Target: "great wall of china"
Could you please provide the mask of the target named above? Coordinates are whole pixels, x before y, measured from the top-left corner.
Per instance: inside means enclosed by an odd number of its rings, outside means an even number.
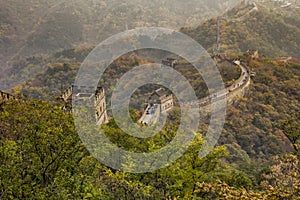
[[[244,97],[248,90],[251,83],[251,76],[253,76],[247,67],[246,67],[241,64],[237,65],[240,66],[241,70],[242,70],[241,75],[232,85],[228,87],[221,94],[220,92],[216,98],[216,94],[209,95],[212,97],[207,97],[199,100],[199,106],[202,116],[205,116],[211,112],[211,106],[210,102],[214,100],[211,99],[214,97],[217,99],[214,101],[218,101],[218,96],[220,99],[225,97],[222,96],[226,95],[226,99],[227,105],[228,106],[233,104],[243,97]]]
[[[241,75],[231,86],[227,87],[224,91],[220,91],[210,95],[210,96],[200,99],[197,103],[199,106],[202,116],[210,113],[211,105],[211,101],[216,102],[226,96],[227,105],[231,105],[239,99],[243,97],[250,86],[252,74],[245,64],[244,64],[239,60],[232,60],[224,58],[218,57],[213,57],[218,63],[218,59],[223,61],[230,62],[235,65],[238,65],[241,69]],[[108,122],[108,118],[106,108],[105,93],[104,88],[98,87],[95,94],[86,91],[95,91],[93,90],[85,90],[84,87],[79,88],[72,86],[65,90],[58,99],[63,101],[66,105],[62,108],[67,111],[71,111],[71,105],[72,95],[75,95],[81,98],[94,98],[95,106],[95,114],[96,120],[98,125]],[[144,124],[145,118],[147,118],[148,124],[155,123],[163,109],[160,104],[160,106],[156,106],[155,110],[151,111],[151,107],[145,111],[139,122]],[[9,100],[18,98],[10,94],[0,91],[0,105]],[[149,117],[149,110],[154,115]],[[170,62],[174,68],[174,60],[172,60],[172,64],[170,60]],[[160,111],[157,111],[158,107]],[[249,54],[252,58],[254,57]]]
[[[14,99],[16,99],[16,97],[8,93],[6,93],[2,91],[0,91],[0,105],[7,101]]]
[[[240,77],[236,80],[235,80],[233,84],[228,87],[223,90],[225,91],[219,91],[199,100],[198,102],[191,102],[191,104],[198,104],[202,116],[207,116],[211,111],[211,104],[213,101],[216,105],[221,99],[226,98],[227,105],[231,105],[239,99],[243,97],[247,91],[249,87],[251,82],[251,78],[254,74],[247,68],[247,66],[237,59],[235,60],[228,59],[220,55],[213,57],[216,62],[229,62],[233,65],[236,65],[240,67],[241,71]],[[159,119],[161,114],[166,113],[163,109],[164,105],[147,103],[148,105],[140,119],[138,121],[140,124],[147,125],[155,124]],[[253,59],[258,57],[258,51],[249,51],[248,54]],[[173,63],[169,63],[168,65],[171,67],[174,67]],[[163,62],[163,64],[167,64],[166,62]]]
[[[63,102],[65,104],[63,108],[66,112],[71,112],[72,110],[72,100],[76,99],[77,100],[84,100],[86,99],[95,101],[93,103],[95,107],[95,114],[96,124],[99,125],[104,124],[108,122],[108,117],[106,108],[105,91],[103,87],[97,87],[96,92],[94,87],[82,86],[81,87],[77,86],[71,86],[66,90],[64,91],[58,99],[59,100]]]

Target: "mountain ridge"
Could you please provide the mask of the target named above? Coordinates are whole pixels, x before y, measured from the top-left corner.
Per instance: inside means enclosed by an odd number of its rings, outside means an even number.
[[[263,4],[257,3],[259,8],[249,14],[249,10],[253,9],[252,5],[240,5],[234,8],[221,17],[220,25],[221,49],[222,53],[239,53],[247,51],[249,49],[257,49],[263,54],[270,57],[285,56],[293,56],[299,58],[300,56],[299,52],[300,36],[300,15],[296,12],[298,8],[293,8],[293,12],[289,12],[289,14],[284,14],[286,13],[277,11],[272,7],[270,8]],[[217,29],[218,19],[214,18],[195,28],[187,27],[181,29],[181,31],[195,39],[209,51],[213,53],[216,47]],[[246,12],[247,17],[244,17]]]

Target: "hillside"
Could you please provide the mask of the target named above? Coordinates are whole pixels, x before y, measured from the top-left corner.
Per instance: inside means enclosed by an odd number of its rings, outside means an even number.
[[[239,4],[232,9],[238,0],[222,1],[191,1],[184,3],[178,0],[173,2],[165,1],[139,1],[139,3],[132,1],[125,1],[121,3],[117,1],[86,1],[76,0],[71,2],[55,1],[42,1],[32,0],[21,3],[17,0],[11,0],[7,1],[1,0],[0,15],[0,90],[9,89],[15,85],[29,79],[46,69],[44,65],[25,72],[16,70],[20,60],[25,60],[32,57],[38,57],[42,54],[48,54],[73,48],[94,46],[108,37],[118,32],[137,27],[152,26],[161,26],[178,30],[182,27],[181,31],[189,35],[211,52],[216,47],[217,27],[217,16],[224,14],[221,22],[221,52],[240,53],[250,49],[258,49],[261,53],[271,57],[278,56],[290,56],[299,57],[298,49],[299,39],[299,8],[294,7],[281,10],[280,5],[257,3],[259,9],[252,12],[253,4]],[[24,74],[30,72],[29,78]],[[225,10],[229,10],[225,15]]]
[[[3,184],[1,195],[7,199],[20,198],[28,198],[45,199],[58,198],[123,199],[164,199],[168,197],[172,199],[190,199],[195,198],[204,199],[233,198],[238,199],[242,196],[246,199],[292,199],[299,196],[299,150],[292,148],[300,142],[299,132],[300,94],[300,60],[292,58],[287,61],[273,60],[262,56],[255,61],[244,55],[239,55],[256,74],[248,94],[228,109],[227,121],[218,146],[207,157],[200,159],[197,155],[203,141],[201,137],[197,137],[184,156],[165,168],[150,173],[140,174],[131,174],[112,169],[101,164],[89,154],[79,139],[74,126],[72,115],[62,112],[60,102],[48,102],[32,100],[20,101],[10,101],[0,105],[0,128],[1,132],[0,149],[0,177]],[[172,140],[178,127],[178,121],[174,120],[166,125],[162,131],[151,138],[143,140],[126,135],[112,120],[103,127],[107,136],[114,143],[129,151],[140,152],[148,152],[161,148]],[[40,75],[26,86],[38,86],[34,89],[48,89],[43,81],[49,81],[48,84],[59,77],[65,79],[72,76],[72,71],[76,71],[77,63],[58,63],[48,69],[46,73]],[[112,69],[117,66],[129,69],[131,63],[138,61],[122,58],[116,62]],[[175,120],[180,114],[180,110],[175,109],[169,117]],[[72,51],[56,54],[73,57]],[[132,117],[135,118],[135,112],[131,112]]]
[[[288,9],[281,8],[280,5],[257,3],[257,9],[252,10],[254,8],[252,4],[241,4],[231,10],[224,15],[222,17],[220,21],[220,38],[221,52],[232,53],[238,53],[247,51],[249,49],[258,49],[262,54],[270,57],[283,56],[289,56],[300,57],[299,51],[300,37],[300,14],[298,7],[292,7]],[[195,28],[191,27],[183,28],[180,30],[195,39],[202,45],[211,52],[216,48],[217,40],[217,18],[214,18]]]
[[[238,152],[238,155],[232,157],[233,161],[240,160],[245,160],[261,158],[266,159],[270,156],[285,152],[290,152],[292,148],[291,144],[279,129],[277,125],[279,121],[291,117],[291,110],[296,113],[300,112],[299,102],[300,90],[299,86],[300,68],[300,63],[298,59],[293,58],[286,61],[273,59],[262,56],[256,60],[252,60],[246,55],[241,54],[232,57],[239,57],[246,61],[251,70],[255,72],[256,76],[253,80],[249,93],[234,105],[228,108],[228,115],[223,136],[220,141],[220,144],[226,144],[233,155]],[[88,55],[89,49],[83,49],[81,50],[71,50],[60,52],[55,54],[56,62],[52,63],[47,63],[47,70],[18,87],[15,89],[29,98],[46,99],[54,99],[59,95],[61,91],[73,84],[84,55]],[[143,57],[139,57],[135,54],[130,54],[115,61],[104,74],[101,86],[106,88],[108,97],[109,97],[116,82],[124,73],[136,65],[151,61],[144,60]],[[185,75],[195,90],[199,98],[205,96],[207,91],[205,84],[199,75],[197,77],[192,68],[186,67],[177,67],[176,70]],[[230,84],[231,81],[239,76],[240,70],[232,65],[223,64],[218,66],[225,83]],[[133,108],[140,109],[144,100],[154,88],[148,85],[146,88],[142,88],[133,95]],[[263,142],[270,140],[271,137],[274,142],[268,143]]]
[[[287,63],[277,60],[271,60],[262,56],[259,60],[252,61],[248,64],[252,70],[256,72],[256,77],[254,78],[248,95],[233,106],[229,107],[227,121],[224,132],[220,141],[221,144],[227,144],[233,155],[232,160],[241,159],[246,161],[250,158],[254,159],[269,159],[270,156],[292,151],[293,149],[291,142],[284,134],[279,125],[282,121],[296,117],[295,120],[299,121],[300,106],[299,102],[300,92],[299,88],[300,84],[299,80],[300,74],[300,59],[294,59]]]
[[[0,90],[5,89],[15,97],[0,92],[0,199],[139,199],[143,200],[215,199],[248,199],[255,200],[300,199],[300,11],[300,1],[244,0],[239,4],[234,4],[239,0],[192,0],[185,2],[181,0],[76,0],[69,1],[53,0],[0,0]],[[62,92],[73,84],[81,64],[99,42],[115,33],[140,26],[160,26],[178,29],[192,37],[213,54],[225,86],[236,85],[228,91],[227,97],[239,93],[241,86],[247,86],[242,96],[235,96],[233,103],[227,105],[226,120],[216,146],[206,157],[200,158],[199,153],[205,142],[204,138],[212,116],[201,110],[198,131],[193,132],[194,139],[181,157],[157,170],[153,169],[166,161],[172,160],[184,143],[174,141],[179,134],[184,139],[190,133],[189,126],[198,119],[191,118],[184,120],[183,112],[184,105],[179,106],[175,97],[173,109],[168,113],[166,122],[162,129],[149,138],[139,138],[120,128],[112,113],[111,96],[116,84],[124,74],[135,67],[150,63],[158,63],[168,58],[174,58],[178,63],[172,67],[188,80],[199,99],[209,95],[207,86],[200,73],[181,57],[162,50],[146,49],[130,52],[117,58],[106,70],[97,85],[104,87],[106,104],[98,101],[101,111],[106,110],[109,116],[109,122],[98,127],[92,127],[92,131],[98,131],[95,139],[91,134],[91,124],[83,122],[79,128],[75,119],[79,106],[70,113],[63,108],[67,105],[58,98]],[[136,89],[130,98],[129,115],[135,123],[144,111],[146,98],[161,85],[148,84]],[[144,164],[150,170],[146,173],[135,173]],[[220,50],[217,50],[218,23],[220,32]],[[249,49],[258,49],[257,57],[248,53]],[[89,111],[83,107],[83,116],[79,121],[89,115]],[[87,148],[86,140],[92,142],[93,150]],[[154,157],[148,153],[165,151]],[[120,151],[107,147],[110,142]],[[182,121],[191,123],[181,128]],[[211,101],[218,99],[218,95],[212,95]],[[120,165],[116,169],[107,163]],[[136,154],[142,155],[143,159],[136,159]],[[133,81],[140,79],[140,75],[133,77]],[[84,132],[83,136],[79,134],[79,129]],[[122,88],[128,87],[128,80]],[[176,149],[167,150],[171,146]]]
[[[93,48],[81,48],[79,49],[72,49],[59,52],[47,57],[47,59],[43,57],[33,59],[28,59],[15,65],[15,70],[22,70],[24,76],[29,76],[27,70],[35,66],[43,65],[46,66],[46,70],[33,77],[16,87],[22,93],[26,95],[30,98],[41,99],[54,99],[61,94],[62,90],[66,89],[74,83],[79,68],[85,57]],[[103,80],[101,80],[101,86],[105,88],[107,91],[108,96],[110,96],[114,85],[115,85],[122,75],[136,66],[141,65],[144,63],[151,63],[155,59],[157,59],[157,55],[161,54],[161,59],[170,54],[163,51],[155,50],[141,50],[125,55],[113,62],[103,76]],[[186,77],[194,88],[199,98],[203,97],[207,95],[207,88],[201,76],[190,65],[177,65],[176,69]],[[231,84],[233,80],[238,78],[240,75],[240,68],[229,62],[221,62],[218,66],[226,86]],[[145,99],[153,89],[149,86],[151,89],[147,88],[141,89],[146,92],[145,96],[137,96],[136,99]]]
[[[205,20],[222,13],[236,3],[238,0],[216,1],[212,2],[207,0],[203,1],[199,1],[193,0],[186,3],[179,0],[169,1],[150,1],[142,0],[136,1],[116,0],[112,1],[108,0],[101,0],[97,1],[91,0],[87,1],[83,0],[64,1],[54,0],[47,1],[33,0],[24,1],[16,0],[0,0],[0,63],[1,69],[5,67],[11,66],[5,62],[14,60],[22,56],[32,56],[37,53],[49,53],[71,48],[83,44],[96,45],[108,37],[125,30],[137,27],[152,26],[159,26],[176,29],[188,25],[194,25],[205,21]]]

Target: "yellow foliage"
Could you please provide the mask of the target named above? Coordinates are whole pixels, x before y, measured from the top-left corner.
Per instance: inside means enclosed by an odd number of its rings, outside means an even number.
[[[55,63],[54,66],[57,67],[63,67],[63,63]]]

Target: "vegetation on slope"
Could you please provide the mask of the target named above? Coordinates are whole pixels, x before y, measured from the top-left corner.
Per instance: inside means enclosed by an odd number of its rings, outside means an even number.
[[[207,157],[200,159],[197,155],[203,141],[200,136],[196,138],[184,156],[169,166],[154,172],[143,174],[133,174],[117,171],[104,166],[92,157],[80,141],[77,135],[70,115],[63,112],[59,105],[40,101],[29,100],[24,102],[11,101],[1,105],[0,119],[0,151],[0,181],[1,187],[0,194],[3,199],[67,199],[163,199],[168,198],[172,199],[195,198],[205,199],[230,197],[258,199],[264,197],[268,199],[287,198],[299,197],[299,172],[297,156],[289,155],[275,158],[272,166],[266,168],[264,173],[260,174],[260,182],[255,183],[249,175],[231,167],[223,161],[229,155],[224,147],[217,147]],[[130,142],[124,142],[124,137],[116,125],[112,121],[104,127],[111,140],[122,145],[125,149],[136,151],[137,145],[133,146]],[[168,137],[175,133],[173,129],[165,129],[163,135],[157,136],[157,141],[165,141]],[[153,148],[153,141],[147,141],[143,144]],[[154,148],[160,148],[163,143],[156,143]],[[262,184],[258,189],[255,184]],[[142,144],[137,148],[143,148]]]
[[[69,198],[112,199],[119,198],[134,199],[197,198],[224,198],[229,197],[259,199],[263,197],[268,199],[287,198],[299,197],[299,168],[297,156],[290,154],[282,156],[276,156],[268,162],[273,164],[262,168],[249,162],[247,166],[250,171],[241,172],[245,167],[233,168],[234,164],[240,164],[234,161],[228,165],[223,159],[230,157],[224,147],[218,147],[205,158],[199,159],[197,155],[202,143],[201,137],[197,137],[185,155],[173,164],[155,172],[144,174],[132,174],[116,171],[103,166],[90,156],[81,143],[75,131],[71,116],[61,111],[61,105],[32,100],[22,102],[11,101],[2,105],[0,114],[1,146],[1,157],[0,180],[2,186],[1,195],[5,199],[22,198],[47,199],[52,198]],[[172,138],[176,130],[176,126],[172,124],[154,138],[137,143],[121,131],[112,119],[109,124],[103,127],[111,141],[130,151],[142,151],[160,148]],[[300,123],[292,126],[300,128]],[[171,116],[176,115],[176,110]],[[236,129],[241,128],[237,125]]]
[[[183,26],[200,23],[209,18],[223,12],[230,7],[227,2],[234,3],[238,0],[223,1],[219,0],[213,2],[208,0],[202,1],[192,0],[187,3],[179,0],[170,1],[164,1],[130,0],[132,1],[108,0],[87,1],[81,0],[66,1],[54,0],[29,0],[25,1],[15,0],[0,0],[1,7],[0,12],[1,17],[0,28],[0,65],[6,64],[5,62],[20,56],[32,56],[36,53],[49,53],[64,49],[71,48],[78,44],[89,43],[87,44],[96,45],[108,37],[120,32],[126,30],[126,26],[130,29],[143,26],[158,26],[178,29]]]
[[[38,64],[46,68],[45,72],[39,74],[30,80],[24,83],[21,87],[17,87],[21,92],[29,97],[42,99],[43,98],[55,98],[61,94],[61,92],[69,87],[74,83],[76,75],[81,63],[91,50],[91,48],[81,48],[76,50],[72,49],[59,52],[47,59],[39,59],[45,61]],[[106,89],[106,93],[110,96],[115,85],[121,76],[134,67],[153,62],[152,56],[146,55],[148,51],[136,52],[125,55],[112,63],[104,74],[99,84]],[[192,67],[188,65],[179,65],[174,68],[187,77],[199,97],[199,98],[207,96],[207,92],[206,85],[197,71]],[[226,86],[230,85],[234,79],[237,79],[240,75],[240,68],[229,62],[222,62],[224,63],[219,63],[218,68]],[[141,99],[145,99],[155,88],[147,86],[144,88],[140,88],[134,95],[136,100]],[[19,62],[14,65],[22,67],[22,71],[26,74],[27,69],[32,69],[33,64],[28,58],[26,62]],[[141,93],[145,93],[144,96],[140,96]],[[157,53],[161,53],[159,50]]]
[[[224,198],[229,196],[259,199],[260,196],[271,199],[287,197],[291,198],[300,194],[298,185],[299,177],[297,149],[299,139],[299,116],[290,112],[299,113],[299,60],[291,59],[286,62],[273,60],[263,57],[253,60],[246,56],[241,55],[251,69],[256,72],[249,94],[234,105],[229,107],[227,121],[219,144],[224,146],[216,149],[207,157],[201,160],[197,157],[202,141],[199,137],[184,157],[180,159],[170,166],[155,172],[146,174],[132,174],[124,173],[110,169],[102,165],[92,158],[81,143],[77,135],[70,115],[63,113],[60,104],[29,100],[22,103],[16,102],[9,102],[1,106],[0,118],[1,142],[1,195],[7,199],[18,198],[32,198],[33,193],[37,199],[51,199],[54,194],[62,198],[78,198],[107,199],[116,198],[139,199],[190,198],[194,197],[203,198]],[[47,71],[26,84],[21,90],[29,92],[28,95],[37,97],[54,91],[59,95],[61,82],[66,85],[73,82],[81,61],[89,51],[85,50],[79,51],[70,50],[58,53],[54,56],[60,61],[48,67]],[[154,138],[142,142],[123,133],[112,120],[104,128],[107,135],[112,141],[125,149],[133,151],[147,151],[160,148],[169,142],[174,136],[177,127],[172,124]],[[127,71],[135,65],[145,62],[137,57],[122,57],[113,64],[105,76],[109,80],[118,78],[118,73]],[[183,74],[190,75],[191,69],[185,68],[178,68]],[[175,110],[170,117],[175,119],[180,114]],[[201,83],[201,79],[191,79],[196,85]]]
[[[294,199],[300,197],[299,153],[300,145],[300,98],[300,62],[297,58],[282,59],[273,59],[263,56],[254,60],[246,55],[236,55],[242,58],[256,75],[252,80],[250,89],[246,96],[228,107],[226,123],[218,145],[206,158],[199,159],[197,155],[203,141],[199,134],[184,156],[169,166],[151,173],[141,174],[132,174],[120,172],[104,166],[91,156],[79,139],[74,126],[72,116],[63,112],[59,102],[47,102],[32,100],[6,102],[0,106],[0,198],[7,199],[164,199],[227,199]],[[244,15],[249,9],[246,5],[243,9],[235,10],[228,14],[229,19],[222,19],[222,49],[228,52],[238,52],[257,48],[265,55],[300,55],[297,51],[299,28],[297,13],[281,16],[277,13],[266,8],[251,13],[249,18],[241,20],[233,19]],[[91,49],[84,48],[80,50],[67,50],[57,53],[53,56],[35,56],[15,63],[15,67],[8,75],[15,76],[21,69],[25,74],[31,74],[30,69],[48,69],[19,87],[14,88],[16,92],[25,93],[29,97],[54,99],[65,88],[73,83],[80,64]],[[110,140],[121,147],[130,151],[145,152],[158,149],[169,143],[175,135],[180,111],[175,108],[169,117],[168,124],[162,132],[149,140],[140,140],[130,137],[117,127],[113,119],[103,127]],[[135,55],[116,60],[104,76],[105,80],[101,82],[107,88],[108,94],[113,89],[110,85],[126,71],[139,64],[146,63],[143,59]],[[196,29],[183,29],[183,31],[191,35],[206,47],[211,48],[215,42],[215,27],[211,28],[217,21],[212,20]],[[176,69],[190,78],[191,83],[200,94],[205,90],[205,84],[201,79],[195,78],[192,68],[178,68]],[[224,80],[228,83],[239,74],[238,69],[224,65],[220,70]],[[135,93],[134,98],[141,99],[141,93],[151,91],[151,87],[146,87]],[[131,110],[132,118],[136,119],[136,110]],[[10,20],[3,23],[10,24]],[[282,35],[283,30],[286,34]]]
[[[300,15],[296,8],[291,10],[289,14],[283,13],[277,10],[259,5],[259,10],[252,12],[245,17],[241,17],[246,13],[254,6],[249,5],[245,6],[240,6],[233,9],[223,16],[220,24],[221,40],[221,51],[229,54],[234,53],[239,53],[247,51],[249,49],[258,49],[263,54],[270,57],[281,56],[290,56],[299,57],[300,29]],[[212,52],[214,47],[216,49],[217,27],[217,19],[214,18],[195,28],[182,28],[181,31],[195,39],[207,49]]]

